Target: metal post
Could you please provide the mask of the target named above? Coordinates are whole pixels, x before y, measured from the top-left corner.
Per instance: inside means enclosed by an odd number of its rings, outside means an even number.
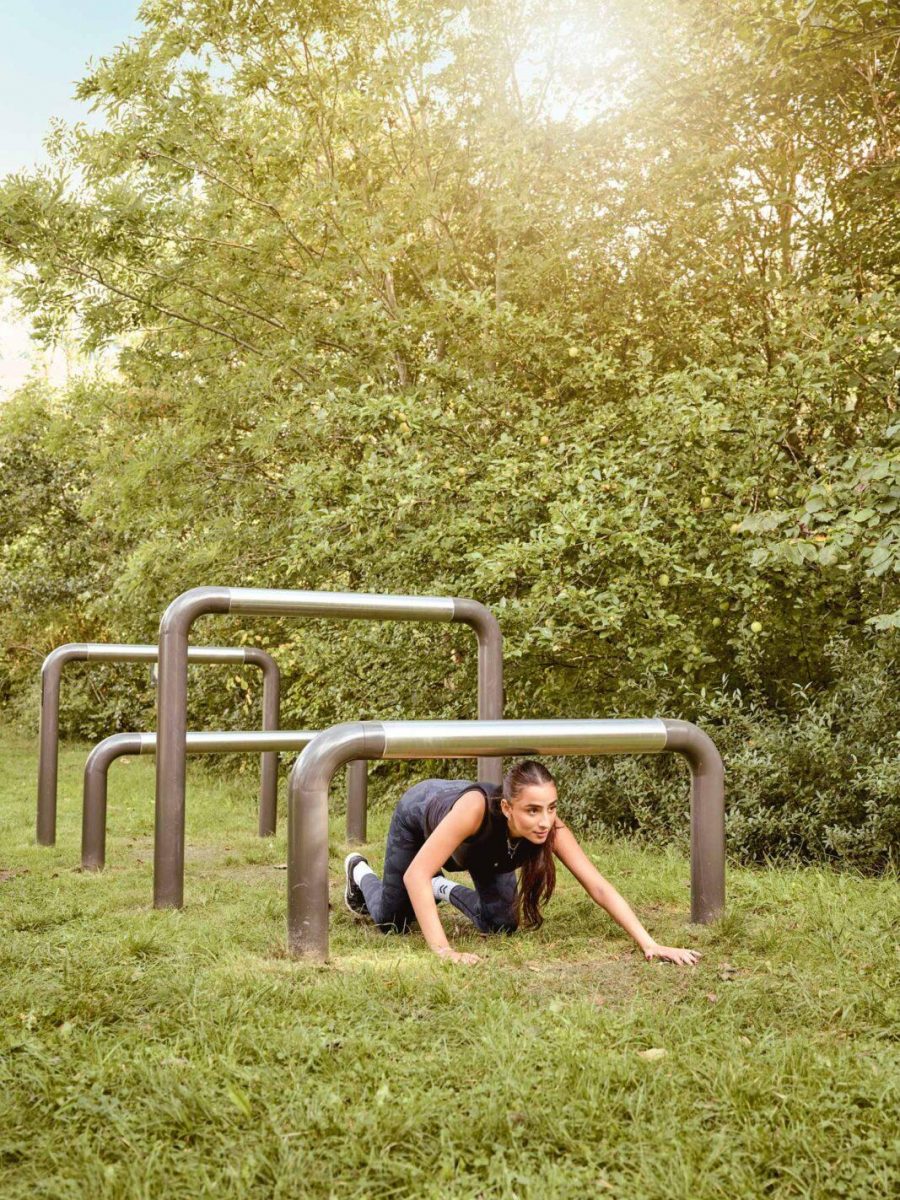
[[[122,733],[108,737],[96,745],[87,759],[84,771],[82,832],[82,869],[91,871],[102,870],[105,863],[107,796],[109,767],[115,759],[127,755],[156,755],[157,739],[154,733]],[[186,753],[190,755],[243,752],[254,752],[276,756],[280,752],[303,749],[316,735],[316,731],[273,731],[210,731],[186,734]]]
[[[44,659],[41,670],[41,689],[36,836],[38,844],[48,846],[55,844],[58,777],[59,703],[62,668],[66,662],[85,657],[87,645],[70,643],[56,648]]]
[[[475,630],[478,641],[478,717],[482,720],[497,720],[503,717],[504,702],[502,636],[498,621],[490,611],[478,602],[466,599],[454,599],[454,621],[467,623]],[[503,767],[502,758],[479,757],[477,766],[478,780],[499,785],[503,777]]]
[[[55,648],[42,664],[37,807],[37,842],[42,845],[55,844],[58,781],[59,706],[62,668],[70,661],[105,662],[157,662],[159,653],[158,645],[104,643],[71,643]],[[250,664],[260,667],[263,673],[262,730],[277,730],[279,725],[280,691],[280,673],[276,662],[269,654],[255,647],[192,647],[187,651],[190,663],[221,664]],[[277,809],[277,754],[263,755],[260,789],[260,836],[274,834]]]
[[[318,735],[303,752],[301,758],[305,756],[304,794],[310,802],[295,802],[293,780],[296,774],[296,763],[289,794],[288,823],[287,919],[289,954],[306,954],[325,960],[328,950],[328,795],[331,779],[338,767],[349,761],[383,757],[384,740],[378,738],[378,726],[367,723],[337,726]]]
[[[724,911],[725,895],[725,846],[724,765],[715,745],[706,733],[694,725],[684,721],[666,720],[667,738],[666,749],[682,754],[689,761],[692,777],[691,802],[691,879],[692,921],[706,924]]]
[[[141,754],[141,733],[124,733],[110,736],[96,746],[87,759],[84,772],[81,863],[84,871],[102,870],[105,862],[105,851],[108,768],[112,761],[122,755]]]
[[[270,655],[256,648],[246,648],[246,661],[261,667],[263,673],[262,722],[263,731],[278,730],[280,722],[280,672],[276,662]],[[261,755],[261,765],[259,817],[258,833],[260,837],[274,836],[277,827],[278,752],[268,751]]]
[[[194,620],[206,612],[228,612],[228,592],[224,589],[198,589],[184,593],[167,607],[160,624],[157,702],[157,742],[154,859],[154,907],[181,907],[183,895],[184,826],[186,767],[185,760],[188,645],[188,632]]]
[[[328,952],[328,789],[333,773],[351,759],[422,759],[448,757],[567,755],[676,752],[686,756],[692,771],[692,919],[705,924],[719,916],[724,906],[724,770],[716,747],[705,733],[686,721],[616,720],[561,720],[361,722],[336,726],[318,735],[301,754],[290,775],[288,808],[288,953],[325,959]]]
[[[365,843],[367,836],[367,761],[357,760],[349,763],[347,767],[348,786],[347,791],[347,816],[346,820],[347,840],[352,843]]]
[[[159,659],[156,831],[154,862],[154,907],[181,907],[183,900],[183,875],[185,804],[186,658],[190,627],[199,616],[211,613],[236,613],[381,620],[463,621],[475,627],[479,643],[479,714],[502,705],[502,643],[497,622],[478,602],[458,598],[356,593],[339,593],[253,588],[198,587],[181,594],[167,607],[160,624]],[[498,777],[497,767],[487,766],[494,777]],[[348,819],[355,809],[348,805]]]

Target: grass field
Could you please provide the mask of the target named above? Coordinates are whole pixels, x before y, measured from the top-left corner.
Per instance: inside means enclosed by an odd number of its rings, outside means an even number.
[[[466,969],[435,960],[418,936],[387,938],[352,923],[340,897],[341,823],[334,824],[332,960],[320,967],[291,962],[284,956],[284,839],[255,838],[254,775],[224,785],[190,765],[185,909],[178,913],[151,909],[153,760],[122,760],[111,770],[108,869],[100,876],[79,873],[80,779],[86,748],[62,751],[58,845],[52,850],[33,845],[36,741],[0,734],[0,1052],[0,1197],[43,1197],[354,1197],[553,1200],[581,1198],[896,1197],[900,1192],[898,1149],[898,892],[896,879],[868,880],[816,870],[730,870],[727,916],[714,928],[690,928],[687,861],[622,843],[592,844],[588,850],[660,941],[698,946],[705,956],[696,970],[649,963],[569,879],[562,879],[542,931],[486,941],[465,932],[457,913],[441,910],[456,945],[485,953],[486,963]],[[371,820],[375,866],[387,820],[380,812]]]

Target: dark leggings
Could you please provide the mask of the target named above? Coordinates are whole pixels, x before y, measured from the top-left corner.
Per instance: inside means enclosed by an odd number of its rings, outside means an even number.
[[[360,884],[369,914],[381,932],[408,932],[415,917],[411,902],[403,882],[403,875],[423,844],[422,832],[407,820],[402,803],[393,814],[388,834],[382,880],[373,875],[366,875]],[[481,933],[514,932],[518,925],[515,872],[493,873],[472,871],[474,889],[460,885],[454,887],[449,898],[451,903],[470,920]]]

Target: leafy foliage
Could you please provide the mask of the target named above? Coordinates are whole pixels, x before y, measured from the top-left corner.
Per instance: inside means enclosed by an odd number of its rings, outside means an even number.
[[[756,863],[829,861],[871,872],[895,863],[900,849],[900,737],[897,730],[893,661],[886,641],[862,654],[840,640],[829,651],[834,677],[831,687],[818,692],[810,687],[797,690],[790,718],[724,684],[696,698],[696,715],[715,740],[725,762],[729,804],[725,820],[729,851],[736,860]],[[565,797],[566,816],[579,826],[594,832],[629,833],[654,842],[675,841],[687,848],[689,827],[685,767],[666,757],[598,759],[587,770],[563,758],[554,767]]]
[[[34,657],[70,627],[150,640],[166,602],[200,582],[473,595],[498,612],[507,642],[509,715],[703,714],[724,676],[763,722],[801,720],[809,694],[827,707],[839,646],[889,661],[897,622],[897,237],[891,211],[896,164],[898,29],[887,2],[580,2],[301,4],[149,0],[143,35],[92,66],[79,91],[106,115],[105,129],[56,131],[54,168],[0,185],[0,244],[21,302],[47,337],[75,320],[88,346],[118,344],[119,379],[50,402],[49,425],[62,422],[79,447],[78,542],[50,522],[37,533],[91,576],[54,600],[55,624],[23,615],[8,658],[8,690],[21,697]],[[353,716],[471,715],[475,668],[464,630],[425,628],[206,622],[201,634],[218,642],[257,635],[278,654],[286,676],[285,719],[308,726]],[[222,699],[214,682],[198,685],[196,719],[221,721]],[[245,721],[255,700],[247,694],[225,705],[231,720]],[[9,590],[22,572],[20,540],[0,585]],[[64,453],[47,431],[41,453]],[[0,439],[18,437],[4,412]]]

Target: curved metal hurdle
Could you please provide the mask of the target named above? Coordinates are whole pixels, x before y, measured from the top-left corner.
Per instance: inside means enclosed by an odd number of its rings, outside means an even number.
[[[462,622],[474,628],[478,641],[478,718],[498,718],[503,714],[502,637],[497,619],[479,602],[462,598],[244,588],[200,587],[185,591],[168,606],[160,622],[157,751],[156,821],[154,855],[154,907],[181,907],[183,899],[185,816],[185,754],[188,635],[193,622],[203,614],[232,613],[380,620]],[[353,840],[366,840],[365,763],[351,769],[348,802],[348,832]],[[499,759],[480,757],[479,773],[486,781],[499,781],[503,767]]]
[[[97,744],[88,756],[84,771],[81,865],[84,870],[94,871],[103,870],[105,859],[108,772],[111,765],[117,758],[128,755],[156,755],[157,738],[155,733],[120,733],[109,737]],[[274,758],[280,752],[303,749],[316,735],[318,731],[274,731],[256,732],[213,731],[186,734],[186,754],[191,755],[243,752],[274,752]]]
[[[158,645],[100,643],[67,643],[56,648],[45,658],[41,671],[41,697],[36,831],[38,844],[49,846],[55,844],[58,782],[59,710],[62,669],[68,663],[74,661],[101,662],[158,662],[159,651]],[[272,655],[254,647],[192,647],[188,653],[189,662],[196,663],[255,665],[263,672],[262,728],[267,731],[278,730],[280,705],[280,671]],[[277,817],[277,752],[263,754],[261,766],[259,821],[259,836],[269,836],[275,834]]]
[[[677,752],[687,757],[692,776],[691,811],[691,863],[692,921],[708,923],[721,914],[724,906],[724,769],[720,755],[708,735],[687,721],[654,719],[608,720],[411,721],[361,722],[338,725],[319,734],[302,753],[291,771],[288,806],[287,917],[289,954],[325,959],[328,954],[328,787],[335,770],[352,759],[419,759],[505,755],[515,756]]]

